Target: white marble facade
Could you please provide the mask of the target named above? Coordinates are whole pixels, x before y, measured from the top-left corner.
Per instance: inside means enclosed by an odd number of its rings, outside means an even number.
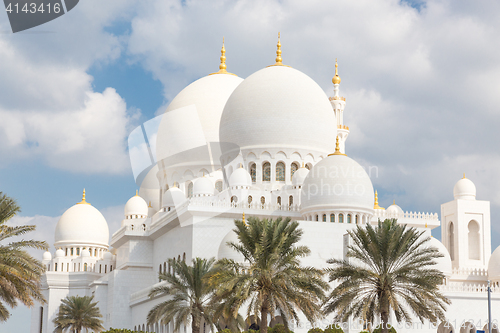
[[[438,261],[438,267],[447,275],[441,290],[453,301],[446,313],[454,329],[436,328],[429,324],[398,328],[398,332],[413,331],[437,332],[468,331],[459,327],[464,322],[474,323],[472,331],[483,329],[487,319],[486,280],[493,281],[493,318],[498,319],[500,304],[500,248],[491,255],[490,216],[489,201],[476,200],[476,188],[468,178],[459,179],[453,191],[454,199],[441,205],[441,221],[436,213],[404,212],[396,203],[385,209],[378,205],[371,180],[373,170],[364,168],[345,154],[349,129],[342,121],[346,100],[339,95],[340,77],[334,76],[334,96],[329,98],[316,82],[298,70],[282,65],[278,58],[276,65],[267,67],[243,79],[222,70],[193,82],[174,98],[161,119],[155,146],[157,163],[145,173],[139,192],[126,203],[121,228],[113,231],[110,243],[108,226],[102,214],[85,200],[68,209],[59,220],[55,232],[55,252],[46,252],[42,257],[47,269],[41,286],[49,303],[33,308],[31,333],[51,333],[55,327],[52,322],[62,298],[71,295],[95,295],[104,318],[105,327],[140,329],[156,332],[172,332],[172,328],[157,324],[147,327],[146,320],[147,311],[163,299],[148,299],[148,291],[158,283],[158,273],[168,270],[167,259],[190,260],[195,257],[228,257],[241,260],[239,256],[226,246],[226,241],[235,240],[233,221],[245,215],[269,218],[284,216],[297,220],[304,231],[302,242],[312,250],[302,264],[323,268],[328,258],[344,256],[346,231],[359,224],[376,223],[379,219],[392,218],[430,234],[431,230],[442,226],[442,243],[435,239],[431,241],[445,256]],[[293,331],[305,332],[308,328],[305,321]],[[344,331],[357,332],[361,330],[351,327]]]

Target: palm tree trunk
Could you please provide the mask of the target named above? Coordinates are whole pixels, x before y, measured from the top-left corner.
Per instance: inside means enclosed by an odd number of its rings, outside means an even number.
[[[268,331],[268,325],[267,321],[268,315],[269,310],[268,309],[267,304],[266,304],[262,306],[261,311],[261,321],[259,327],[260,325],[260,333],[267,333]]]
[[[389,303],[387,297],[383,296],[381,299],[381,323],[382,327],[381,329],[381,333],[388,333],[389,329],[388,327],[389,313]]]
[[[199,333],[200,331],[200,322],[199,318],[198,318],[194,315],[192,315],[192,333]]]

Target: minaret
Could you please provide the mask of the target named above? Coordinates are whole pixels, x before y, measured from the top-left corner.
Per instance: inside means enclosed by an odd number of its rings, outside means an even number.
[[[349,134],[349,127],[344,125],[343,120],[343,114],[346,102],[345,97],[340,97],[339,92],[339,87],[341,80],[338,74],[338,65],[336,59],[335,68],[335,75],[332,80],[334,87],[334,96],[329,98],[333,108],[337,123],[337,134],[339,138],[340,150],[341,153],[345,153],[345,143]]]

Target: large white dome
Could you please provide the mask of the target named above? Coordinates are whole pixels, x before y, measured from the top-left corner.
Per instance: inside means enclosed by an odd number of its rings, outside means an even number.
[[[488,267],[488,275],[489,279],[495,281],[499,281],[500,279],[500,246],[495,249],[495,250],[491,255],[489,260]]]
[[[56,226],[55,233],[55,247],[66,245],[77,245],[81,244],[86,245],[98,245],[107,247],[109,239],[109,230],[108,225],[103,215],[94,207],[87,203],[78,203],[67,210],[60,218]]]
[[[365,170],[354,160],[344,155],[330,155],[316,164],[308,174],[302,186],[301,199],[302,213],[310,212],[329,211],[346,211],[361,212],[373,214],[374,191],[371,180]]]
[[[285,66],[271,66],[256,72],[243,81],[235,90],[227,102],[222,115],[220,129],[220,141],[235,144],[242,148],[302,148],[325,153],[333,152],[335,147],[336,132],[336,122],[332,107],[326,95],[319,85],[309,77],[298,70]]]
[[[244,80],[234,75],[226,74],[216,74],[203,77],[192,83],[185,88],[175,97],[167,108],[164,114],[159,127],[156,142],[157,161],[159,161],[169,156],[195,148],[203,145],[207,142],[219,142],[219,126],[222,113],[227,100],[236,87]]]
[[[241,186],[248,187],[252,185],[252,180],[250,175],[244,168],[240,167],[241,168],[236,169],[231,175],[229,179],[229,185],[232,187]]]
[[[473,182],[465,177],[461,179],[455,184],[453,192],[454,192],[454,198],[456,199],[475,200],[476,194],[476,188]]]
[[[452,264],[450,255],[446,247],[440,241],[433,237],[431,237],[430,241],[425,244],[429,247],[434,247],[438,249],[440,253],[444,255],[444,257],[439,258],[433,260],[437,263],[433,267],[443,272],[443,274],[447,276],[451,276],[452,272]]]

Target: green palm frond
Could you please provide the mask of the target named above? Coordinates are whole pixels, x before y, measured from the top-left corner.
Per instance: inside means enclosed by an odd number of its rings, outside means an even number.
[[[77,296],[69,296],[61,301],[61,305],[59,306],[59,310],[54,320],[55,328],[54,332],[58,333],[67,332],[81,332],[84,328],[99,332],[105,329],[102,325],[103,321],[101,320],[102,316],[96,302],[93,302],[94,296],[85,296],[81,297]]]
[[[370,225],[360,226],[353,230],[348,231],[353,243],[348,248],[346,260],[334,259],[327,260],[333,266],[328,268],[329,280],[338,282],[338,286],[331,292],[324,304],[324,314],[335,313],[335,321],[347,321],[349,317],[353,317],[372,322],[377,318],[381,318],[383,322],[387,322],[388,314],[392,310],[398,322],[410,322],[415,317],[422,321],[427,319],[434,323],[439,319],[443,320],[446,306],[451,302],[439,292],[438,286],[443,282],[444,277],[443,273],[432,267],[437,263],[433,260],[443,256],[437,249],[426,245],[430,238],[423,236],[423,232],[419,232],[414,228],[408,228],[404,225],[399,225],[395,219],[379,222],[375,228]]]
[[[6,222],[20,212],[20,208],[13,199],[0,192],[0,241],[2,245],[0,245],[0,321],[6,321],[10,316],[9,310],[3,303],[12,308],[16,307],[19,302],[28,307],[33,306],[35,301],[44,303],[45,299],[41,293],[39,287],[41,277],[45,270],[41,262],[30,255],[26,250],[27,248],[40,249],[48,249],[47,243],[43,241],[28,240],[12,241],[9,244],[9,238],[22,236],[35,230],[36,226],[32,225],[20,226],[7,226]]]
[[[227,244],[244,257],[244,263],[239,263],[229,259],[221,259],[216,264],[216,268],[210,277],[210,282],[217,287],[217,300],[223,303],[226,307],[225,311],[235,318],[243,305],[247,306],[247,317],[253,315],[260,320],[260,325],[261,332],[267,332],[267,314],[274,318],[278,312],[284,318],[286,324],[292,319],[299,321],[298,311],[303,312],[308,320],[313,322],[321,318],[321,303],[325,296],[324,292],[328,289],[328,285],[323,279],[323,271],[310,267],[300,266],[300,259],[309,255],[310,251],[307,247],[297,245],[301,238],[302,233],[297,222],[293,222],[288,218],[279,218],[272,220],[250,217],[247,224],[236,219],[234,231],[238,238],[238,242],[231,242]]]

